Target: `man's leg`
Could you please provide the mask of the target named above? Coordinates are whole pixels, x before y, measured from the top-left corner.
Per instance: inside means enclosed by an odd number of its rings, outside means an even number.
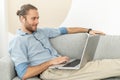
[[[63,78],[65,78],[71,75],[72,74],[73,74],[77,71],[75,70],[66,70],[52,69],[48,69],[40,75],[40,79],[41,78],[44,80],[44,79],[47,80],[57,80]]]
[[[49,69],[44,72],[41,76],[41,78],[45,79],[49,79],[53,80],[51,79],[55,80],[53,79],[62,80],[79,80],[77,79],[86,80],[97,80],[110,77],[119,76],[120,76],[120,59],[105,59],[103,60],[99,60],[88,62],[82,69],[78,70],[56,70],[58,69],[53,70]]]

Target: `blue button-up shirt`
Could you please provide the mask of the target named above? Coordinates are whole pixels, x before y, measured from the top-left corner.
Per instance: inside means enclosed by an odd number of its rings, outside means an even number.
[[[9,52],[12,59],[15,64],[15,68],[19,77],[22,78],[26,71],[28,66],[33,66],[38,65],[45,62],[58,56],[59,56],[59,55],[56,50],[52,47],[49,41],[50,38],[58,36],[62,34],[66,34],[67,32],[66,28],[62,28],[64,27],[60,28],[47,28],[37,29],[36,31],[31,34],[26,33],[22,31],[19,29],[17,32],[17,34],[14,39],[10,42],[9,47]]]

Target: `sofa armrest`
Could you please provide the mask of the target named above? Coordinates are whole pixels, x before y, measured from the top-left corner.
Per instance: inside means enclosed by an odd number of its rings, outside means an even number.
[[[15,72],[14,65],[11,59],[10,60],[10,56],[6,56],[1,58],[0,59],[0,80],[12,80],[15,76],[16,75]]]

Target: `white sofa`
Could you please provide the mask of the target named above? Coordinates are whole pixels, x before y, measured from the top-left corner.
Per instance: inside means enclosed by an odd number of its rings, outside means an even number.
[[[84,45],[83,45],[85,41],[86,38],[88,37],[85,37],[89,35],[85,33],[78,33],[76,34],[70,34],[64,35],[54,38],[50,40],[51,42],[51,43],[58,52],[62,54],[60,55],[66,55],[72,58],[77,57],[78,57],[77,55],[79,54],[80,55],[82,54],[82,50]],[[104,36],[103,35],[100,39],[97,47],[96,50],[94,57],[94,60],[97,59],[114,58],[120,58],[119,49],[118,47],[117,49],[118,51],[115,53],[114,51],[110,50],[107,49],[109,42],[110,41],[109,38],[108,38]],[[0,80],[21,80],[17,77],[14,67],[14,65],[10,57],[9,56],[5,56],[1,58],[0,59]],[[117,78],[113,78],[103,79],[106,80],[120,80],[120,79],[118,76]],[[34,78],[27,79],[30,80],[41,80],[37,77],[32,77]],[[120,40],[119,43],[116,44],[120,44]],[[106,47],[106,49],[103,49],[104,48]],[[112,44],[109,45],[112,46]],[[107,42],[105,41],[108,40]],[[110,55],[109,53],[110,51]],[[106,50],[106,53],[105,51]]]

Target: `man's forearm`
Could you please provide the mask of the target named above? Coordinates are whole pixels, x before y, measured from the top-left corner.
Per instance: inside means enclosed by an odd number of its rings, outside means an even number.
[[[69,60],[70,59],[66,56],[59,56],[61,57],[57,57],[46,62],[42,64],[36,66],[32,66],[28,67],[26,72],[23,77],[22,80],[25,80],[29,78],[37,75],[41,73],[46,70],[49,66],[54,65],[60,64]]]
[[[87,33],[88,31],[88,29],[86,28],[74,27],[70,28],[67,28],[67,30],[69,34],[74,33]]]
[[[42,64],[35,66],[30,66],[28,67],[26,72],[23,77],[22,80],[25,80],[29,78],[37,75],[41,73],[47,69],[48,67],[52,65],[49,61],[47,62],[46,62]]]

